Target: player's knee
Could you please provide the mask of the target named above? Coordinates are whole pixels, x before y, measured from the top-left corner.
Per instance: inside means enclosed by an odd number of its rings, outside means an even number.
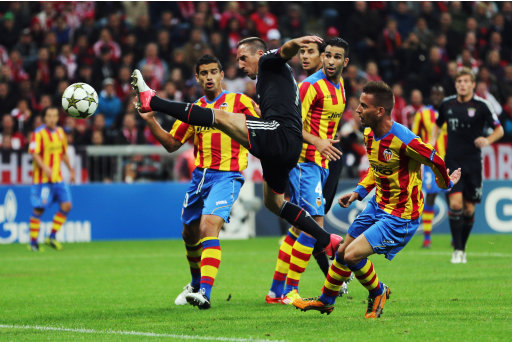
[[[355,252],[351,251],[346,251],[345,250],[343,259],[346,265],[354,265],[358,263],[361,259]]]
[[[66,203],[62,203],[60,207],[61,209],[61,211],[65,212],[63,213],[67,213],[72,209],[72,205],[71,202],[64,202]]]

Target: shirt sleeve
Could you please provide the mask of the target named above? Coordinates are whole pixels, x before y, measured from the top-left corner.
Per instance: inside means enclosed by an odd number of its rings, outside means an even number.
[[[417,161],[428,166],[432,169],[436,176],[436,182],[441,188],[446,189],[452,186],[449,175],[448,175],[445,163],[444,161],[431,145],[423,142],[420,138],[416,137],[410,141],[406,148],[405,152],[408,156]]]
[[[373,170],[370,166],[358,184],[354,192],[358,193],[359,196],[361,200],[365,198],[372,190],[375,186],[375,177],[373,171]]]
[[[438,111],[438,115],[436,119],[436,124],[438,127],[442,127],[446,120],[445,118],[445,114],[444,114],[446,106],[444,101],[440,106],[439,110]]]
[[[169,133],[175,139],[181,142],[182,143],[184,143],[191,137],[195,134],[195,131],[194,126],[190,125],[179,120],[176,120],[173,125]]]
[[[41,150],[41,144],[40,135],[34,132],[33,134],[32,132],[31,139],[29,145],[29,153],[32,154],[39,154]]]
[[[501,125],[501,124],[493,108],[488,101],[483,101],[484,105],[482,106],[483,110],[484,119],[489,126],[495,128]]]
[[[256,117],[260,117],[259,116],[255,110],[253,104],[251,100],[251,98],[244,94],[241,94],[239,101],[237,104],[238,108],[234,111],[237,113],[241,113],[252,116]]]
[[[280,54],[280,49],[274,49],[268,51],[260,58],[259,63],[259,67],[261,67],[271,69],[276,69],[281,67],[288,61],[284,59],[283,59]]]
[[[303,82],[302,84],[301,82],[299,89],[302,107],[302,122],[304,122],[316,97],[316,91],[314,87],[308,82]]]

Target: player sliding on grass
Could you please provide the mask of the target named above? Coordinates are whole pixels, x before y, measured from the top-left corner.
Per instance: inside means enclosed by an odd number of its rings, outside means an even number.
[[[394,103],[394,96],[389,86],[382,82],[369,82],[363,89],[360,99],[360,103],[356,111],[360,116],[362,124],[367,127],[364,133],[370,167],[354,191],[339,198],[339,204],[346,209],[356,199],[362,200],[375,186],[376,192],[365,209],[352,223],[344,241],[337,251],[336,257],[330,269],[319,297],[294,300],[293,305],[305,311],[313,309],[330,314],[333,310],[336,298],[343,282],[347,280],[352,271],[361,283],[369,292],[367,310],[364,318],[375,318],[381,315],[384,305],[391,292],[388,286],[380,282],[371,262],[367,257],[375,253],[382,254],[390,261],[407,244],[417,230],[423,208],[423,196],[421,190],[421,163],[430,166],[435,172],[438,185],[442,188],[452,187],[460,178],[461,170],[457,169],[450,176],[444,162],[430,145],[424,143],[407,128],[393,121],[390,116]]]
[[[296,54],[302,45],[313,42],[322,42],[321,38],[314,36],[306,36],[288,41],[279,49],[266,52],[266,44],[260,38],[252,37],[241,40],[238,44],[237,59],[240,68],[252,79],[257,79],[256,91],[261,113],[261,118],[241,114],[235,115],[220,109],[204,108],[188,103],[170,101],[159,98],[145,83],[139,70],[132,72],[132,84],[138,95],[139,101],[138,105],[141,112],[158,111],[171,115],[182,121],[193,125],[218,128],[246,148],[261,161],[264,180],[264,203],[267,208],[293,225],[313,236],[321,248],[325,248],[328,255],[333,256],[342,238],[336,235],[325,232],[308,213],[298,206],[284,200],[284,192],[290,170],[296,166],[302,147],[302,126],[301,107],[299,91],[291,70],[286,62]]]
[[[240,171],[246,168],[248,151],[218,129],[195,126],[176,120],[169,133],[162,129],[154,117],[154,112],[139,113],[158,141],[170,152],[178,150],[189,138],[194,137],[195,159],[195,169],[192,175],[192,180],[185,196],[182,213],[183,230],[182,235],[185,243],[187,259],[189,263],[192,280],[176,298],[175,305],[193,304],[201,309],[210,309],[212,287],[218,272],[222,254],[218,236],[224,222],[229,222],[231,208],[238,196],[245,179]],[[215,56],[203,55],[196,64],[196,79],[206,95],[194,103],[204,108],[222,108],[229,112],[240,112],[252,116],[257,116],[251,100],[247,95],[223,91],[221,84],[224,75],[221,64]]]

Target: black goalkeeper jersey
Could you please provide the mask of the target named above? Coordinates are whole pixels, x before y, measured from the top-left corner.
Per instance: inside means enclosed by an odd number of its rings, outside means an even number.
[[[436,123],[440,128],[447,121],[448,139],[446,153],[446,159],[465,160],[474,160],[481,159],[481,150],[475,146],[474,140],[478,137],[484,136],[484,127],[489,127],[494,128],[500,125],[498,118],[487,101],[475,95],[469,102],[462,103],[457,100],[457,94],[444,99],[439,109],[439,114]]]
[[[280,56],[280,53],[278,49],[267,51],[259,60],[257,82],[256,86],[257,98],[261,111],[262,118],[265,120],[274,120],[291,129],[302,136],[302,126],[301,105],[299,91],[297,84],[293,76],[291,68],[285,63],[288,62]]]

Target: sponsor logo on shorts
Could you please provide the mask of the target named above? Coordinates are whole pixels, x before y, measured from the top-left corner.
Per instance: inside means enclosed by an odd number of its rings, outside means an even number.
[[[316,198],[316,203],[318,207],[320,207],[322,203],[322,199],[319,197]]]
[[[386,244],[393,244],[396,243],[392,240],[383,240],[383,243]]]
[[[220,205],[227,204],[227,201],[225,200],[220,200],[222,201],[218,201],[217,200],[216,205]]]

